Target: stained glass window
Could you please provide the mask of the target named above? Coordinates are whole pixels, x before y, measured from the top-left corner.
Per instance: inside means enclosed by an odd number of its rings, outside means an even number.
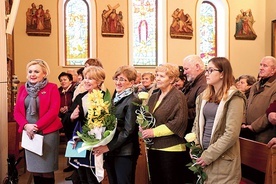
[[[66,66],[71,65],[84,65],[84,63],[89,57],[89,35],[90,31],[89,26],[89,7],[86,1],[84,0],[69,0],[65,2],[65,29],[65,54]]]
[[[134,66],[157,66],[158,61],[157,60],[157,4],[157,0],[133,0],[132,3],[132,26],[131,24],[133,32],[131,48],[132,46],[132,62]]]
[[[200,10],[200,26],[199,30],[200,34],[199,40],[200,38],[200,56],[203,60],[205,64],[212,58],[217,56],[217,44],[216,35],[217,29],[216,31],[217,24],[216,20],[217,16],[216,10],[213,4],[209,2],[204,1],[201,5]]]

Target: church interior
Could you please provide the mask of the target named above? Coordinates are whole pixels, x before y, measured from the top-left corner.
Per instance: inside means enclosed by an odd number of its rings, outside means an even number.
[[[48,62],[51,72],[48,79],[59,86],[58,75],[62,72],[72,69],[77,70],[80,66],[67,65],[64,56],[64,24],[62,14],[64,10],[62,7],[64,3],[71,0],[52,0],[48,1],[38,0],[6,0],[0,2],[0,20],[0,46],[1,44],[0,55],[1,69],[0,76],[0,107],[2,111],[0,118],[0,182],[7,176],[7,160],[10,144],[18,144],[20,138],[15,128],[12,136],[7,132],[15,123],[12,115],[13,107],[16,97],[16,88],[26,83],[26,65],[30,60],[39,58]],[[257,76],[260,62],[263,57],[273,55],[275,58],[276,50],[276,25],[274,31],[273,22],[276,18],[276,11],[275,13],[276,0],[268,0],[264,1],[256,0],[245,0],[241,1],[231,0],[206,0],[216,6],[218,14],[217,23],[217,32],[224,32],[216,37],[218,51],[217,56],[227,57],[232,65],[235,77],[245,74]],[[91,23],[90,45],[89,56],[95,58],[99,58],[103,64],[106,75],[105,86],[114,91],[112,76],[114,72],[119,66],[126,65],[133,65],[132,56],[133,51],[130,45],[134,37],[131,20],[132,2],[143,2],[135,0],[86,0],[91,8],[91,14],[94,16],[89,20]],[[158,43],[157,51],[158,64],[170,62],[178,65],[182,65],[183,58],[191,54],[199,54],[200,37],[199,32],[199,7],[205,0],[161,0],[157,17],[158,25]],[[51,17],[51,32],[45,31],[45,35],[29,33],[26,24],[26,11],[31,8],[32,3],[38,5],[42,4],[45,10],[49,10]],[[116,9],[122,12],[123,18],[124,31],[116,36],[107,36],[103,34],[102,25],[102,11],[107,9],[119,5]],[[192,29],[193,34],[188,34],[188,37],[182,37],[172,36],[170,30],[173,19],[172,13],[178,8],[184,10],[185,14],[189,14],[192,22]],[[255,20],[253,26],[256,37],[253,39],[238,39],[235,37],[237,26],[237,16],[242,12],[240,11],[251,9]],[[8,23],[6,11],[7,7],[7,3],[15,3],[16,8],[14,17],[9,16],[9,23]],[[139,72],[154,71],[154,66],[140,65],[135,67]],[[7,26],[11,26],[11,32],[7,33]],[[9,25],[13,20],[15,25]]]

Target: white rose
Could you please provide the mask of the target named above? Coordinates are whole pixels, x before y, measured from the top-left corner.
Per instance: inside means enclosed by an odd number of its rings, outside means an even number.
[[[196,137],[196,134],[194,133],[189,133],[187,134],[186,134],[185,138],[187,142],[191,142],[195,141]]]
[[[147,100],[149,98],[149,94],[146,92],[141,92],[138,94],[138,98],[142,100]]]

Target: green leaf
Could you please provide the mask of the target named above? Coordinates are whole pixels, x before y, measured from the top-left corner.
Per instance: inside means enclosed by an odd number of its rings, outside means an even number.
[[[185,145],[189,148],[191,148],[192,147],[192,143],[191,142],[187,142]]]
[[[194,172],[198,171],[197,170],[197,168],[195,167],[189,167],[190,170]]]
[[[111,131],[110,130],[106,130],[103,135],[104,138],[108,136],[108,134],[109,136]]]
[[[111,102],[111,95],[108,89],[107,89],[105,93],[103,100],[104,98],[104,102],[105,101]]]
[[[131,102],[136,106],[140,106],[141,105],[135,102]]]
[[[201,175],[202,179],[205,181],[207,179],[207,175],[204,171]]]
[[[187,167],[188,165],[188,167],[193,165],[193,163],[189,162],[191,163],[186,164]]]
[[[145,111],[148,112],[149,112],[149,106],[144,106]]]

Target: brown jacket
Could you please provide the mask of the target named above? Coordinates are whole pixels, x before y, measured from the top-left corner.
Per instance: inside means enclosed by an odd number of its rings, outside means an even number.
[[[267,143],[272,138],[276,136],[276,128],[274,125],[270,124],[267,118],[266,111],[270,104],[275,100],[276,100],[276,75],[274,75],[262,86],[264,86],[262,91],[260,88],[260,82],[256,82],[251,88],[250,93],[248,100],[247,110],[246,115],[246,123],[252,126],[253,129],[255,133],[255,139],[260,142]]]
[[[156,104],[161,93],[160,91],[153,93],[149,100],[148,104],[149,108],[149,112],[152,113],[156,120],[156,126],[164,124],[175,134],[172,135],[152,138],[154,143],[150,148],[159,149],[170,147],[179,144],[184,144],[184,138],[183,140],[184,135],[187,125],[187,104],[186,99],[182,92],[173,87],[167,94],[153,113],[153,110]]]

